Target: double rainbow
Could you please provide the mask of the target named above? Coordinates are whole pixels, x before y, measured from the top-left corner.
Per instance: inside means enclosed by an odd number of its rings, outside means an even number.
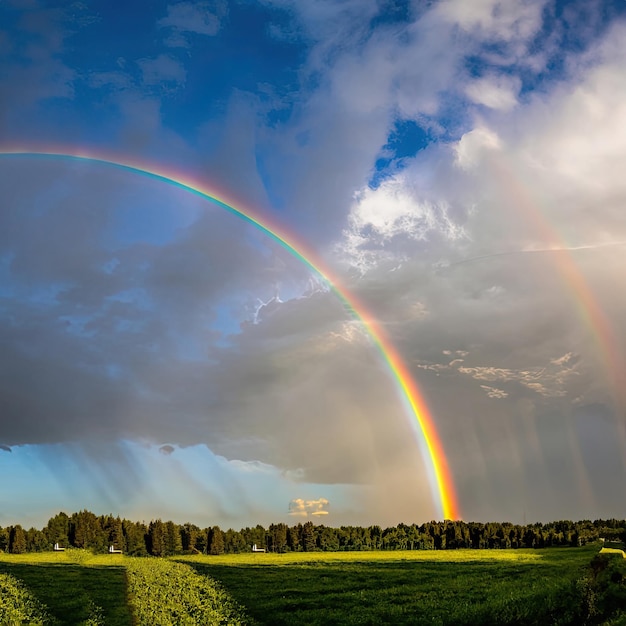
[[[174,171],[114,156],[57,150],[51,151],[38,149],[0,148],[0,157],[52,159],[68,161],[84,161],[140,175],[179,188],[214,204],[259,229],[323,279],[351,312],[353,316],[362,322],[371,339],[389,368],[399,393],[411,418],[411,425],[425,454],[428,458],[427,466],[433,497],[441,515],[446,519],[458,519],[460,515],[459,506],[451,473],[440,438],[437,432],[434,421],[423,396],[406,365],[382,326],[368,311],[364,304],[335,278],[317,255],[303,243],[257,212],[236,207],[216,195],[212,190],[200,183]]]

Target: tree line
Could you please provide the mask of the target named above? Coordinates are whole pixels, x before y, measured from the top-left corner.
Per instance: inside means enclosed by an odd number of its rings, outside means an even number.
[[[375,525],[365,527],[355,526],[330,527],[309,521],[291,526],[284,523],[271,524],[267,529],[260,525],[239,530],[223,530],[218,526],[203,528],[191,523],[178,524],[171,521],[153,520],[149,523],[131,521],[110,515],[98,516],[86,509],[71,515],[61,512],[51,518],[43,529],[30,528],[26,531],[20,524],[0,528],[0,550],[16,554],[52,550],[55,543],[64,548],[82,548],[106,553],[111,545],[127,554],[137,556],[168,556],[182,554],[216,554],[249,552],[253,544],[270,552],[282,553],[289,552],[381,550],[437,550],[466,548],[481,549],[490,548],[507,549],[561,546],[579,546],[603,538],[610,541],[626,541],[626,520],[613,519],[575,522],[567,520],[523,525],[495,522],[432,521],[419,525],[400,524],[385,528]]]

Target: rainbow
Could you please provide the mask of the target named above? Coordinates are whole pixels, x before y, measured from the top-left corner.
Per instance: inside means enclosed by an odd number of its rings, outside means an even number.
[[[530,187],[517,177],[502,154],[487,159],[489,166],[500,183],[504,192],[515,208],[524,214],[538,235],[550,246],[540,252],[552,252],[556,270],[570,291],[580,319],[591,332],[610,385],[611,399],[618,416],[616,426],[622,453],[622,465],[626,470],[626,385],[626,361],[621,351],[611,323],[584,275],[574,259],[572,252],[578,249],[606,247],[613,244],[601,244],[594,246],[570,246],[544,214],[540,202],[533,197]]]
[[[444,519],[460,519],[460,510],[450,468],[432,415],[429,410],[424,398],[406,365],[381,324],[370,314],[365,306],[337,280],[313,251],[258,212],[236,207],[231,203],[217,196],[212,190],[200,183],[163,166],[152,166],[145,163],[109,155],[60,150],[0,148],[0,157],[52,159],[68,161],[84,161],[140,175],[181,189],[212,203],[257,228],[286,250],[326,282],[355,318],[361,321],[374,344],[389,368],[403,403],[411,417],[411,425],[424,454],[430,462],[426,464],[435,503]]]

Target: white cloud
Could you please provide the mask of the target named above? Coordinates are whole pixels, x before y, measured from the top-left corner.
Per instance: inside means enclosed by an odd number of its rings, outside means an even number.
[[[158,25],[162,28],[170,28],[172,32],[165,42],[169,47],[188,47],[189,43],[185,35],[189,33],[211,36],[215,36],[219,32],[222,20],[227,10],[226,3],[221,1],[216,3],[202,2],[180,2],[168,6],[168,12],[167,16],[159,20]]]
[[[478,165],[483,159],[486,151],[491,151],[501,149],[501,142],[497,134],[488,128],[482,127],[478,127],[464,134],[455,146],[456,162],[462,169],[470,169]]]
[[[322,498],[315,500],[306,500],[299,498],[290,501],[289,506],[289,515],[295,517],[322,516],[328,515],[329,500]]]
[[[443,0],[437,7],[437,12],[448,20],[469,31],[478,31],[483,38],[510,41],[516,39],[528,39],[540,29],[542,21],[542,10],[545,4],[545,0],[474,0],[470,3],[463,0]]]
[[[496,399],[500,399],[507,398],[509,394],[505,391],[497,388],[485,385],[479,385],[487,393],[488,397]]]
[[[521,81],[518,77],[500,76],[490,76],[481,78],[470,82],[466,88],[466,93],[472,101],[490,108],[505,111],[512,109],[517,103],[517,95],[521,86]]]
[[[564,397],[567,392],[565,387],[571,377],[577,375],[576,369],[559,367],[558,363],[551,361],[551,365],[556,365],[557,367],[546,366],[523,369],[512,369],[489,366],[467,367],[458,367],[459,372],[480,381],[497,382],[518,382],[527,388],[544,397]],[[500,395],[491,395],[495,393],[506,393],[499,390],[481,385],[483,389],[487,390],[489,397],[507,397]]]
[[[450,208],[445,200],[433,201],[427,198],[419,198],[419,191],[413,188],[409,180],[409,174],[402,173],[384,182],[377,189],[365,188],[356,195],[348,218],[349,226],[344,232],[345,239],[340,245],[340,251],[355,266],[363,270],[374,266],[387,256],[386,249],[389,244],[393,248],[394,239],[422,241],[433,235],[450,240],[456,240],[463,237],[464,233],[462,226],[454,221],[450,214]],[[423,313],[424,306],[419,303]]]

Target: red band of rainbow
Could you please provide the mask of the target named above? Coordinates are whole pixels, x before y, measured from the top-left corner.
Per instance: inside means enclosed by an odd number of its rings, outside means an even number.
[[[269,226],[270,220],[261,217],[260,212],[238,208],[217,196],[207,187],[180,174],[157,167],[114,156],[57,150],[51,151],[39,149],[0,148],[0,157],[59,159],[67,161],[85,161],[123,170],[172,185],[200,197],[225,210],[259,229],[323,279],[357,319],[361,321],[391,372],[400,395],[411,417],[411,424],[425,456],[434,501],[444,519],[460,519],[460,512],[454,484],[442,443],[436,429],[434,420],[423,397],[407,366],[380,323],[372,316],[361,302],[335,279],[316,254],[305,245],[283,231],[276,225]]]

